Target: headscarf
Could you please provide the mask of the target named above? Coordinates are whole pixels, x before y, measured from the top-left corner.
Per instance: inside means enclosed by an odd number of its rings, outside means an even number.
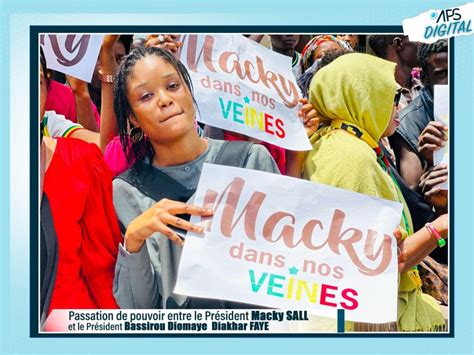
[[[302,67],[304,72],[312,66],[314,62],[314,54],[321,43],[329,41],[335,42],[339,45],[341,49],[346,50],[350,50],[352,49],[348,43],[342,40],[337,39],[335,36],[329,35],[321,35],[312,38],[304,47],[302,53]]]
[[[401,220],[400,227],[405,238],[412,228],[410,214],[399,188],[384,169],[374,150],[378,147],[378,142],[389,124],[393,107],[394,94],[397,86],[394,77],[395,64],[371,55],[356,53],[351,53],[340,57],[316,73],[311,83],[309,98],[325,126],[317,131],[311,138],[313,149],[306,158],[303,175],[306,179],[384,199],[402,202],[405,217]],[[421,281],[416,269],[400,275],[398,302],[398,314],[397,329],[405,331],[431,331],[444,327],[444,318],[436,306],[434,299],[421,293]]]
[[[393,106],[393,101],[397,86],[394,76],[395,63],[390,62],[370,55],[358,53],[351,53],[338,58],[332,63],[318,71],[312,81],[310,87],[309,100],[319,114],[321,122],[330,123],[335,126],[340,126],[339,121],[355,127],[362,132],[361,138],[373,148],[377,147],[378,143],[389,123]]]
[[[346,51],[352,51],[352,48],[345,41],[337,39],[335,36],[328,35],[314,37],[310,40],[303,49],[301,62],[302,68],[303,73],[299,77],[297,81],[299,86],[302,91],[304,97],[308,97],[308,92],[311,80],[315,73],[318,69],[320,58],[315,61],[314,58],[314,54],[321,43],[331,41],[335,42],[339,45],[341,50]]]

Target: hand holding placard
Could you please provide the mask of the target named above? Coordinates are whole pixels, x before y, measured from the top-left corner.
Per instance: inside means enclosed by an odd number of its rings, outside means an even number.
[[[182,42],[178,39],[180,39],[180,35],[176,34],[167,34],[163,35],[154,34],[146,36],[145,47],[155,47],[167,50],[174,54],[178,52],[178,51],[182,46]]]
[[[431,121],[425,128],[420,135],[418,144],[419,152],[428,163],[431,167],[433,164],[433,156],[436,151],[440,149],[445,147],[447,143],[447,127],[444,123],[436,121]]]
[[[162,199],[131,222],[128,227],[125,236],[127,250],[132,253],[139,252],[146,240],[155,232],[160,232],[178,245],[183,245],[183,241],[179,236],[172,228],[174,227],[199,234],[203,233],[203,227],[193,224],[177,216],[179,214],[188,214],[196,216],[210,216],[213,214],[212,210],[206,209],[176,201],[166,199]]]
[[[448,179],[448,168],[446,164],[439,164],[427,170],[421,177],[419,186],[423,194],[426,201],[438,211],[436,212],[442,211],[445,213],[447,212],[448,196],[447,189],[443,189],[443,185],[447,183]]]
[[[207,226],[204,237],[196,238],[189,232],[182,254],[175,293],[198,297],[221,299],[286,309],[307,309],[324,316],[334,317],[336,308],[346,308],[346,320],[382,323],[396,320],[397,298],[397,256],[395,239],[392,234],[401,219],[401,205],[395,202],[382,200],[352,192],[298,179],[250,170],[205,164],[202,173],[194,203],[214,210],[214,214]],[[200,217],[192,217],[191,222],[195,224],[200,223]]]
[[[75,35],[77,34],[57,35],[52,34],[50,35],[41,35],[40,39],[40,43],[43,48],[48,67],[59,72],[70,75],[87,82],[91,82],[93,73],[100,49],[103,35]]]
[[[300,110],[298,113],[299,117],[302,118],[303,123],[308,137],[315,133],[318,128],[319,122],[319,118],[317,112],[314,108],[312,104],[305,98],[300,98],[298,102],[302,105]]]

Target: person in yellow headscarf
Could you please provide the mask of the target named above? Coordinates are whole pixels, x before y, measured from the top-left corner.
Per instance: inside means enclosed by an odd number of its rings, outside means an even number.
[[[394,101],[397,86],[394,76],[395,64],[367,54],[352,53],[341,56],[317,72],[310,85],[309,99],[324,126],[316,131],[310,138],[313,148],[306,158],[303,168],[303,177],[309,180],[377,197],[402,203],[404,207],[400,227],[395,233],[404,241],[398,245],[402,253],[399,263],[398,319],[396,325],[372,326],[355,330],[363,330],[434,331],[445,329],[445,320],[435,300],[421,291],[421,281],[415,266],[438,245],[442,245],[439,237],[447,238],[448,226],[447,215],[443,215],[427,227],[413,234],[410,214],[396,181],[390,171],[390,167],[380,148],[378,143],[381,138],[393,134],[399,122]]]

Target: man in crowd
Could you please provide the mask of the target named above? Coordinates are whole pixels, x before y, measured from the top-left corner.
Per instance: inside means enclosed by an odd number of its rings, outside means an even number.
[[[419,61],[417,55],[418,43],[409,41],[407,36],[397,35],[370,35],[368,41],[369,45],[376,56],[393,62],[397,64],[395,72],[395,79],[399,86],[402,96],[400,100],[400,108],[404,108],[418,95],[421,88],[421,84],[419,80],[411,75],[414,68],[419,66]]]
[[[298,44],[300,39],[300,35],[295,35],[288,34],[284,35],[270,35],[271,38],[272,50],[278,53],[292,58],[292,68],[295,78],[298,78],[302,74],[301,59],[301,54],[296,51],[295,49]]]
[[[401,123],[396,133],[391,140],[391,144],[397,158],[399,171],[411,188],[416,189],[425,166],[432,166],[432,154],[435,149],[444,145],[445,140],[444,125],[434,121],[433,104],[433,85],[448,85],[448,63],[447,40],[441,40],[431,44],[421,44],[419,52],[419,57],[422,70],[421,75],[422,83],[426,86],[421,91],[419,96],[399,114]]]

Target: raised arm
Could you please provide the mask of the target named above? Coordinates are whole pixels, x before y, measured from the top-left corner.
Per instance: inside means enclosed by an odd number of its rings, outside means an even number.
[[[92,107],[92,103],[90,95],[87,84],[85,81],[79,79],[69,75],[66,75],[66,78],[73,92],[75,101],[77,121],[80,124],[86,129],[93,132],[99,132],[99,129],[97,125],[94,112]]]
[[[100,137],[100,147],[103,152],[107,145],[114,137],[118,135],[118,128],[117,121],[113,107],[114,103],[113,90],[113,80],[111,80],[115,75],[118,69],[118,67],[113,54],[113,48],[119,37],[119,35],[106,35],[103,40],[103,41],[99,56],[99,60],[101,65],[101,114]]]

